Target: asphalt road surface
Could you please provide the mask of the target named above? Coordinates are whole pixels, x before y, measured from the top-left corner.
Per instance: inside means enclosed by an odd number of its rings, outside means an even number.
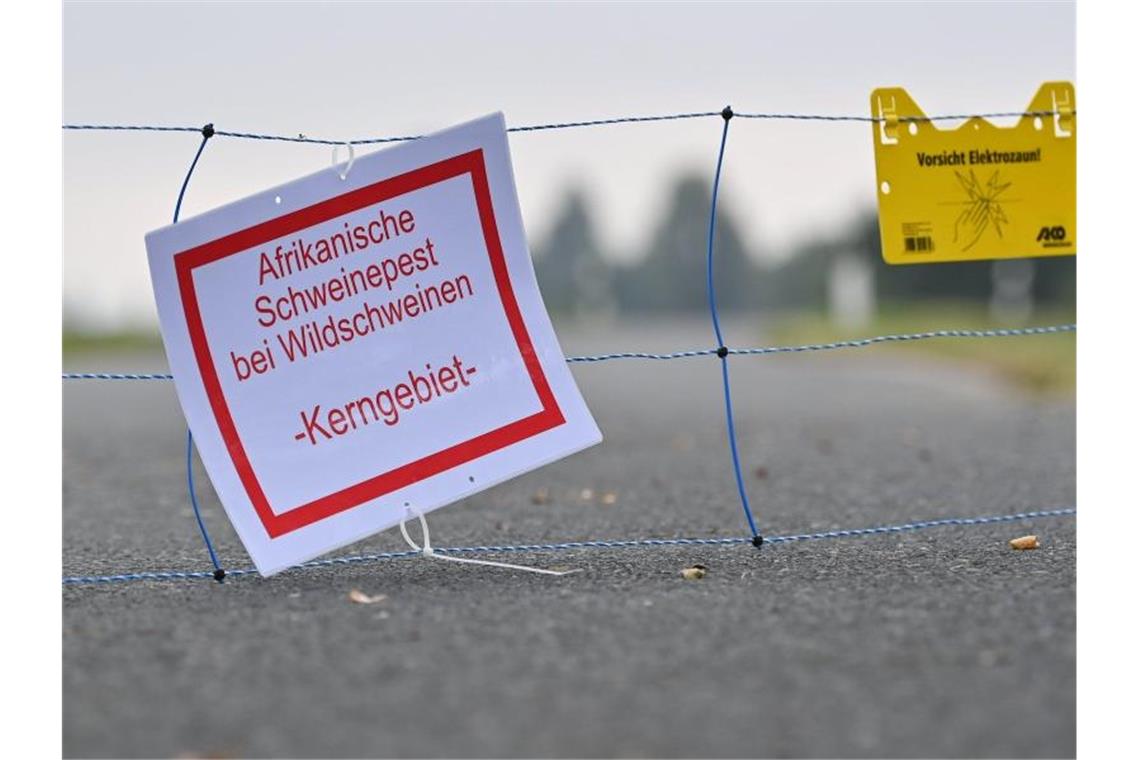
[[[1075,518],[782,545],[599,550],[509,556],[506,560],[581,571],[559,578],[416,558],[226,581],[151,582],[63,588],[64,750],[67,756],[1072,756],[1075,752]],[[1076,497],[1073,401],[1030,396],[981,369],[929,359],[905,344],[840,353],[732,359],[738,430],[749,490],[764,533],[777,534],[1072,506]],[[576,366],[574,372],[606,438],[604,444],[431,515],[436,545],[501,544],[608,538],[743,535],[745,531],[726,447],[716,358],[664,362],[618,362]],[[184,427],[171,383],[72,382],[64,384],[64,575],[209,567],[183,488]],[[613,348],[674,349],[708,345],[705,327],[564,335],[567,353]],[[249,565],[203,474],[203,507],[225,565]],[[161,369],[162,357],[123,356],[112,359],[70,358],[69,368]],[[349,553],[404,548],[396,530],[349,549]],[[1040,550],[1012,552],[1009,538],[1037,533]],[[387,597],[373,605],[349,602],[352,589]],[[708,567],[706,578],[686,581],[680,571],[696,562]]]

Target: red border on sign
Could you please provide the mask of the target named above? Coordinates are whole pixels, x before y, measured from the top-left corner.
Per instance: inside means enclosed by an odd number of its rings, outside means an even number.
[[[188,330],[205,390],[223,439],[244,488],[270,538],[276,538],[561,425],[566,422],[533,347],[512,288],[493,209],[482,150],[475,150],[366,186],[176,254],[174,262]],[[539,412],[278,514],[273,511],[249,460],[224,396],[207,340],[194,285],[193,270],[342,215],[466,174],[470,174],[485,243],[501,303],[522,359],[542,406]]]

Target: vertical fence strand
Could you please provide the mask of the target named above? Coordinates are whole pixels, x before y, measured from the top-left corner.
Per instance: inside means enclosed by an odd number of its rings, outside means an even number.
[[[218,582],[223,581],[226,573],[220,564],[207,528],[203,519],[196,495],[193,467],[193,454],[194,448],[192,431],[187,429],[186,466],[188,494],[196,521],[214,569],[213,576]],[[201,128],[202,139],[182,184],[177,199],[172,222],[176,224],[179,220],[182,203],[191,178],[207,143],[214,134],[213,124],[208,124]]]
[[[716,352],[721,364],[728,441],[736,483],[743,511],[755,544],[758,548],[763,540],[758,531],[745,488],[740,462],[735,429],[728,364],[729,351],[725,343],[719,320],[716,297],[714,270],[714,249],[717,214],[717,201],[729,126],[733,113],[728,105],[721,113],[724,121],[712,189],[706,263],[706,279],[708,302],[717,348]]]

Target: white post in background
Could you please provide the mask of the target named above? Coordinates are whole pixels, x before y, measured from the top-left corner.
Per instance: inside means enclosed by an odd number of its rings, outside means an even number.
[[[1027,259],[996,260],[992,267],[992,293],[990,303],[990,316],[995,322],[1016,324],[1026,322],[1033,313],[1033,303],[1032,288],[1035,272],[1035,262]]]
[[[828,304],[830,320],[836,327],[853,330],[868,327],[874,318],[876,311],[875,272],[872,266],[865,258],[849,253],[842,253],[833,257],[828,274]]]

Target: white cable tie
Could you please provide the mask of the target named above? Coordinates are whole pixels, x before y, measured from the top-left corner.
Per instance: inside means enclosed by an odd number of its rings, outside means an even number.
[[[413,550],[420,553],[427,558],[432,558],[467,564],[471,564],[502,568],[555,576],[562,576],[578,572],[580,570],[557,571],[534,567],[494,561],[460,557],[436,553],[431,546],[429,529],[423,514],[409,506],[406,510],[405,518],[401,520],[399,527],[405,541]],[[423,535],[423,546],[418,545],[409,534],[406,523],[409,516],[415,516],[419,521]]]
[[[337,171],[338,175],[342,181],[346,180],[349,173],[355,161],[355,153],[353,144],[350,141],[345,144],[348,150],[348,160],[342,171],[338,167],[338,156],[340,144],[334,145],[332,151],[332,162],[333,168]]]

